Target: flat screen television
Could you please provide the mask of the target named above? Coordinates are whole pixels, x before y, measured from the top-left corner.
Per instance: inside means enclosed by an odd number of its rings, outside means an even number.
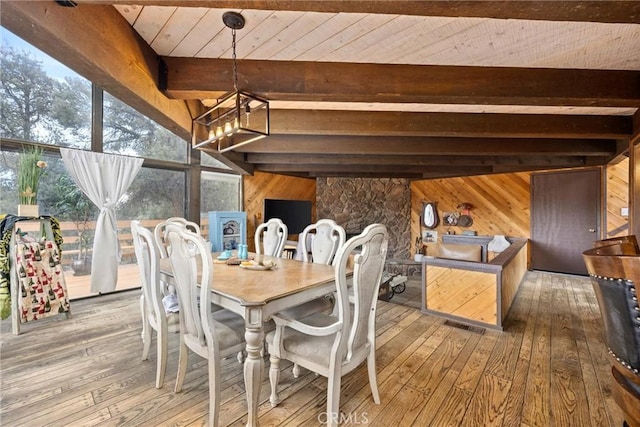
[[[312,221],[312,205],[311,201],[305,200],[264,199],[264,221],[274,218],[278,218],[282,220],[287,227],[289,235],[300,234]]]

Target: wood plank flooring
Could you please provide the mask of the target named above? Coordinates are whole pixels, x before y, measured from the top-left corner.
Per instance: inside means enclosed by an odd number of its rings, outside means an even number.
[[[410,426],[620,426],[623,420],[611,396],[609,367],[597,302],[587,278],[535,272],[528,272],[516,298],[504,332],[467,330],[446,325],[443,320],[402,304],[379,302],[377,317],[377,369],[382,405],[372,403],[365,365],[343,378],[341,401],[344,425]],[[163,389],[155,389],[155,345],[148,361],[140,361],[141,350],[138,290],[72,302],[73,319],[60,316],[22,325],[22,335],[12,336],[9,321],[1,321],[1,382],[0,425],[8,426],[205,426],[208,412],[207,370],[204,361],[193,354],[182,393],[173,393],[177,362],[177,334],[171,334],[167,375]],[[298,379],[293,378],[290,364],[284,364],[280,385],[282,404],[273,409],[268,402],[268,357],[265,365],[259,420],[262,426],[321,426],[326,402],[326,379],[303,371]],[[233,358],[223,361],[220,426],[243,426],[246,422],[242,366]]]

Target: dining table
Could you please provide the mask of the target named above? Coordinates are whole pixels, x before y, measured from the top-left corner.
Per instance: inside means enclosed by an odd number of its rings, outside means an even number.
[[[254,266],[231,265],[217,259],[221,254],[215,252],[211,254],[214,263],[211,276],[212,292],[212,302],[243,317],[245,325],[246,357],[244,363],[244,376],[248,414],[246,426],[258,426],[258,413],[260,390],[265,367],[262,355],[264,347],[264,325],[273,314],[328,294],[335,290],[335,281],[334,268],[330,265],[319,264],[250,253],[248,257],[254,261]],[[170,284],[173,279],[173,274],[169,258],[160,259],[160,278]],[[275,267],[268,269],[260,269],[260,263],[268,264],[275,263]]]

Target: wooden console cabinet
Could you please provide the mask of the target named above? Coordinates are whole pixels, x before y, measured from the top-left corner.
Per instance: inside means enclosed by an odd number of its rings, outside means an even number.
[[[489,262],[475,262],[429,257],[423,259],[422,274],[423,288],[423,312],[443,316],[467,324],[501,330],[506,317],[528,267],[528,239],[512,239],[512,245]]]

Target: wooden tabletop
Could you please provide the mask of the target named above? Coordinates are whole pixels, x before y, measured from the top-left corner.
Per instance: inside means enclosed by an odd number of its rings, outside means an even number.
[[[302,290],[324,285],[335,280],[334,269],[331,265],[318,264],[262,255],[249,254],[256,262],[265,261],[273,261],[278,265],[272,269],[264,271],[248,270],[237,265],[233,266],[215,262],[213,266],[212,283],[213,291],[237,300],[243,305],[258,305],[296,293]],[[160,259],[160,271],[164,274],[169,276],[173,275],[169,259]],[[220,253],[212,253],[214,261]]]

